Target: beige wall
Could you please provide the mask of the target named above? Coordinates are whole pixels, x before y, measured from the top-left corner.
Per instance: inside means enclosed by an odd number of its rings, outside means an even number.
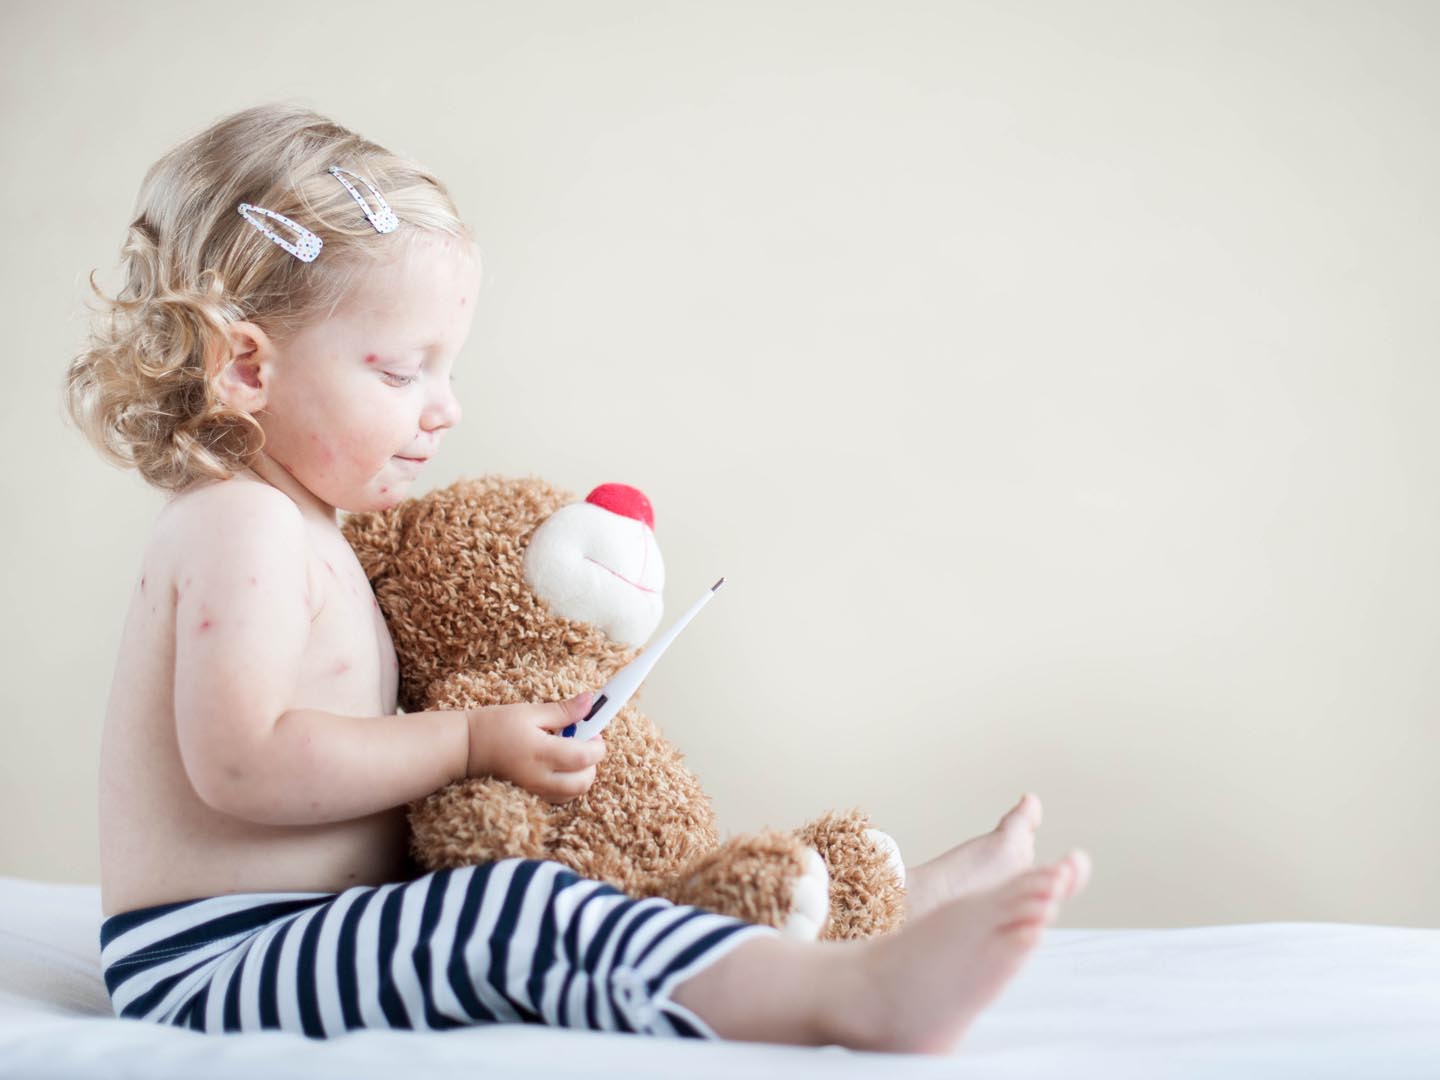
[[[113,288],[119,243],[144,168],[169,145],[227,112],[267,99],[294,98],[432,164],[482,236],[488,283],[458,378],[466,413],[427,483],[483,472],[538,473],[581,494],[600,481],[631,482],[651,495],[669,574],[667,621],[721,573],[730,583],[650,679],[647,707],[706,782],[726,831],[797,824],[828,807],[866,806],[914,863],[987,828],[1026,789],[1046,801],[1041,858],[1083,845],[1095,858],[1093,888],[1064,912],[1066,926],[1143,926],[1310,919],[1440,926],[1440,685],[1436,283],[1440,5],[1425,3],[441,3],[53,4],[0,6],[0,190],[7,207],[0,285],[6,328],[3,680],[8,751],[0,757],[0,874],[97,882],[95,775],[99,735],[124,608],[160,496],[105,464],[60,417],[60,375],[81,338],[86,272]]]

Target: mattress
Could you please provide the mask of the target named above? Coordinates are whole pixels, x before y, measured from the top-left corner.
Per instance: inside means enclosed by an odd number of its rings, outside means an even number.
[[[98,938],[101,911],[98,885],[56,884],[0,875],[0,1076],[24,1078],[138,1076],[154,1078],[333,1077],[347,1079],[448,1076],[549,1078],[732,1077],[736,1075],[1035,1078],[1203,1077],[1210,1078],[1440,1078],[1440,929],[1332,923],[1285,922],[1160,929],[1050,929],[1025,965],[950,1056],[916,1056],[739,1042],[711,1042],[517,1025],[486,1025],[440,1032],[362,1031],[322,1042],[282,1032],[209,1035],[114,1017],[99,973]]]

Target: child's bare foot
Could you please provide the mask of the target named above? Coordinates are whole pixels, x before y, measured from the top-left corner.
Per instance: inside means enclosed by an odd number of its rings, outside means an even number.
[[[992,889],[938,905],[931,912],[894,933],[868,940],[859,955],[859,991],[848,994],[844,1014],[834,1021],[833,1040],[856,1049],[896,1052],[945,1053],[953,1049],[978,1013],[998,995],[1040,939],[1043,928],[1055,919],[1060,903],[1085,888],[1090,872],[1089,857],[1078,849],[1052,865],[1024,870]]]
[[[907,921],[918,918],[945,902],[984,890],[1033,865],[1035,856],[1035,831],[1041,823],[1042,809],[1038,796],[1028,792],[1001,820],[993,831],[967,841],[919,866],[907,869],[906,893]]]

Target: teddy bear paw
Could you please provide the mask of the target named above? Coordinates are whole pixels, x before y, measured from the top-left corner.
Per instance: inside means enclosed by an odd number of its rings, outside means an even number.
[[[815,849],[806,847],[803,854],[807,869],[803,875],[796,879],[792,892],[791,909],[781,930],[784,936],[795,940],[812,941],[817,939],[827,917],[829,909],[829,874],[827,865]]]
[[[865,835],[878,845],[886,856],[888,864],[896,876],[901,887],[905,886],[907,876],[905,867],[898,844],[889,834],[877,829],[870,828],[865,830]]]

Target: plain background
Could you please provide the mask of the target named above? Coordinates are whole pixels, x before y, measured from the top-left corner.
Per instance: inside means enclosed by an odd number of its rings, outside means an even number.
[[[43,3],[0,6],[5,432],[0,874],[98,883],[95,766],[125,604],[162,495],[104,462],[62,418],[60,381],[85,332],[86,274],[114,290],[120,244],[144,170],[168,147],[223,115],[266,100],[300,101],[437,170],[478,233],[486,266],[480,311],[457,373],[465,415],[416,492],[486,472],[540,475],[580,496],[604,481],[634,484],[651,497],[668,576],[666,624],[722,574],[729,582],[647,682],[642,702],[712,793],[723,832],[797,825],[829,808],[865,807],[915,864],[989,828],[1028,789],[1043,798],[1042,861],[1084,846],[1096,864],[1091,889],[1062,913],[1062,925],[1109,927],[1304,920],[1440,925],[1440,643],[1437,227],[1440,4],[1391,2],[778,3]]]

